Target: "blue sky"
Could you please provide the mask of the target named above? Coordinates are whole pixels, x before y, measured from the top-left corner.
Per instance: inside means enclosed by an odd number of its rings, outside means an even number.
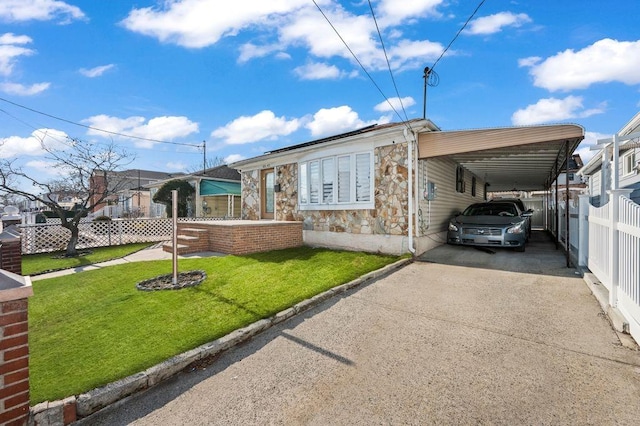
[[[0,0],[0,136],[0,158],[15,159],[30,174],[54,177],[56,172],[43,159],[39,141],[55,147],[66,136],[102,143],[111,140],[137,155],[130,167],[169,172],[196,170],[202,163],[202,141],[207,142],[207,156],[234,161],[259,155],[269,150],[380,123],[423,116],[423,68],[432,66],[481,1],[411,0],[334,1],[318,0],[179,0],[98,1],[92,0]],[[640,4],[637,0],[485,1],[435,67],[440,84],[428,88],[427,117],[444,130],[571,122],[584,126],[588,135],[580,150],[584,157],[591,155],[586,145],[619,130],[640,108]],[[91,130],[29,111],[14,103],[73,122],[117,133],[173,143],[150,142]],[[361,68],[319,9],[324,13],[367,72]],[[380,29],[389,64],[387,64],[375,23]],[[385,96],[400,115],[390,108]]]

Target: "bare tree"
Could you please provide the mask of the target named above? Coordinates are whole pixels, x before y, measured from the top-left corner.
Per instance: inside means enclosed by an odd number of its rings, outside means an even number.
[[[206,159],[206,163],[204,164],[205,168],[203,170],[203,164],[191,166],[188,170],[189,172],[195,174],[201,174],[205,170],[226,164],[224,158],[219,156],[214,156],[216,157]]]
[[[62,177],[54,180],[44,181],[38,176],[28,174],[15,164],[15,160],[0,160],[0,194],[10,194],[23,197],[32,202],[40,202],[60,217],[62,226],[70,231],[71,235],[66,248],[66,257],[78,256],[76,246],[78,242],[80,220],[95,207],[101,205],[111,196],[115,195],[126,185],[127,181],[119,177],[118,172],[122,167],[133,162],[134,156],[126,151],[117,149],[113,142],[106,145],[93,144],[79,139],[70,138],[64,143],[65,149],[55,149],[48,147],[41,141],[45,153],[45,159],[51,163],[51,167],[57,169]],[[61,205],[60,194],[79,200],[71,212]]]

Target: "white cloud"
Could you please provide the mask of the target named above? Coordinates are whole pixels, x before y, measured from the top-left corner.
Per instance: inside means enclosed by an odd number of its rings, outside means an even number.
[[[0,75],[7,76],[11,75],[14,66],[17,59],[22,56],[28,56],[33,55],[36,51],[20,46],[32,42],[31,38],[27,36],[18,36],[11,33],[6,33],[0,36]]]
[[[366,122],[360,119],[357,112],[353,111],[350,106],[345,106],[323,109],[318,110],[313,116],[313,119],[304,126],[311,131],[312,136],[317,137],[334,134],[338,134],[364,127],[377,123],[373,121]]]
[[[128,135],[135,137],[165,141],[172,141],[199,131],[198,123],[190,121],[187,117],[181,116],[161,116],[150,119],[145,123],[146,118],[138,116],[134,116],[126,118],[121,118],[104,115],[96,115],[82,121],[92,127],[110,132]],[[154,142],[131,139],[137,147],[146,148],[154,147]],[[119,136],[91,129],[88,129],[87,134],[110,138]]]
[[[32,160],[25,163],[25,167],[32,169],[38,173],[38,179],[43,180],[39,178],[42,174],[46,174],[51,178],[60,178],[64,176],[68,176],[68,169],[57,167],[55,163],[49,161],[41,160]]]
[[[224,158],[224,163],[226,164],[230,164],[239,161],[244,160],[246,157],[240,154],[232,154]]]
[[[50,87],[50,83],[46,82],[41,83],[37,83],[27,86],[17,83],[6,82],[4,83],[0,83],[0,91],[13,95],[22,96],[30,96],[38,94],[46,90]]]
[[[512,115],[511,120],[514,125],[532,125],[536,124],[557,122],[569,119],[580,118],[585,118],[597,114],[603,113],[606,105],[600,105],[599,107],[590,109],[584,109],[583,104],[583,98],[578,96],[568,96],[563,99],[552,98],[540,99],[536,104],[530,105],[523,109],[518,110]]]
[[[531,57],[523,58],[518,60],[518,66],[521,67],[530,67],[534,66],[539,63],[542,59],[542,58],[537,56],[533,56]]]
[[[181,162],[167,162],[165,166],[167,170],[178,171],[183,171],[187,169],[187,165],[185,163]]]
[[[611,39],[602,39],[579,51],[568,49],[532,66],[530,72],[534,79],[534,85],[551,91],[564,90],[584,89],[596,83],[619,82],[629,85],[640,84],[640,41],[619,41]]]
[[[274,140],[281,136],[286,136],[296,131],[300,126],[300,120],[296,119],[287,120],[284,116],[278,118],[271,110],[264,110],[253,116],[242,116],[213,131],[211,134],[212,138],[223,139],[226,144],[240,144],[251,143],[263,140]]]
[[[79,7],[77,7],[60,0],[2,0],[0,3],[0,19],[11,22],[20,22],[32,20],[37,20],[44,21],[53,20],[57,18],[61,19],[61,23],[67,23],[75,19],[82,19],[86,17]]]
[[[180,2],[176,1],[164,1],[162,7],[150,7],[133,9],[121,23],[129,30],[157,38],[163,42],[170,42],[187,48],[201,48],[214,44],[224,36],[234,36],[244,29],[267,24],[272,21],[295,12],[301,8],[307,8],[314,7],[306,0],[278,0],[274,1],[250,0],[226,2],[224,6],[224,13],[211,13],[220,9],[220,0],[185,0]]]
[[[401,1],[395,0],[382,0],[378,8],[379,18],[383,26],[399,24],[407,19],[415,19],[420,17],[433,16],[438,17],[442,15],[437,11],[437,7],[443,3],[443,0],[405,0]]]
[[[574,154],[579,154],[585,165],[592,157],[598,153],[598,151],[593,151],[589,148],[596,145],[597,140],[611,137],[612,135],[608,134],[604,134],[595,132],[585,131],[585,137],[578,147],[574,152]]]
[[[524,24],[532,22],[531,18],[526,14],[523,13],[517,14],[510,12],[502,12],[478,18],[471,21],[468,28],[463,32],[472,35],[484,35],[493,34],[501,31],[505,27],[519,27]]]
[[[67,133],[54,129],[49,129],[43,128],[34,131],[30,136],[26,137],[12,136],[5,138],[0,138],[0,158],[14,158],[22,156],[39,156],[47,153],[43,148],[43,144],[48,148],[54,150],[62,149],[66,148],[65,142],[68,138]]]
[[[259,46],[252,43],[244,43],[240,48],[240,55],[238,59],[238,63],[244,63],[252,59],[264,57],[269,55],[275,52],[279,52],[282,48],[278,45],[263,45]]]
[[[293,72],[302,80],[310,80],[333,79],[338,79],[344,76],[346,74],[339,70],[338,67],[324,63],[311,63],[294,68]]]
[[[407,108],[416,104],[415,100],[409,96],[407,97],[399,98],[397,97],[389,98],[388,102],[386,101],[380,103],[375,106],[374,110],[381,112],[392,112],[395,108],[396,112],[402,110],[403,106]]]
[[[290,58],[286,49],[304,47],[312,57],[325,61],[331,58],[344,58],[355,66],[356,62],[341,40],[312,3],[306,0],[281,0],[275,1],[253,0],[239,0],[225,5],[225,13],[213,14],[209,12],[218,6],[216,0],[185,0],[180,2],[168,1],[162,6],[135,9],[121,22],[127,29],[153,37],[163,42],[171,43],[190,48],[200,48],[212,45],[225,37],[232,37],[244,32],[255,39],[242,45],[239,50],[238,63],[244,63],[252,59],[273,55],[279,58]],[[443,0],[410,0],[399,2],[384,0],[379,5],[379,14],[386,31],[394,36],[389,38],[388,50],[391,54],[392,67],[398,69],[423,66],[425,60],[433,60],[443,51],[443,45],[423,40],[412,40],[402,39],[400,29],[391,26],[431,15],[440,16],[435,9]],[[323,11],[362,64],[370,70],[382,70],[388,67],[378,39],[375,25],[369,13],[356,15],[344,9],[339,3],[332,0],[317,0]],[[321,71],[335,73],[333,69],[317,70]]]
[[[102,75],[107,71],[115,67],[115,65],[113,64],[107,64],[109,65],[104,65],[95,67],[90,69],[81,68],[79,71],[81,74],[87,77],[92,78],[98,77]]]

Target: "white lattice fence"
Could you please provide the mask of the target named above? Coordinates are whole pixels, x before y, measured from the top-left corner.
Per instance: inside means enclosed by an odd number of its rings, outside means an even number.
[[[81,249],[144,242],[157,242],[171,240],[172,224],[171,219],[160,219],[116,219],[109,221],[82,222],[79,226],[79,239],[76,248]],[[28,254],[43,253],[64,250],[69,240],[70,231],[58,224],[37,224],[21,225],[22,237],[22,254]],[[219,220],[225,220],[225,218],[179,218],[180,222],[187,222]]]

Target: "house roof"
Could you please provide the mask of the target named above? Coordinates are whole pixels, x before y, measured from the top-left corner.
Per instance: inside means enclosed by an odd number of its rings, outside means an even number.
[[[599,149],[594,155],[578,172],[581,175],[589,175],[598,170],[599,170],[602,164],[602,149]],[[631,120],[622,127],[617,133],[621,136],[626,136],[631,134],[640,130],[640,112],[637,112]],[[638,147],[638,142],[633,140],[628,140],[620,145],[620,150],[621,152],[625,150]]]
[[[200,184],[200,195],[204,196],[219,195],[241,195],[241,186],[240,182],[232,182],[218,181],[202,180]]]
[[[461,165],[490,184],[490,191],[525,190],[546,190],[563,170],[569,156],[584,138],[584,129],[580,126],[572,124],[555,125],[478,129],[453,131],[427,132],[419,133],[419,158],[424,159],[446,157]]]
[[[422,130],[428,128],[431,130],[439,130],[437,126],[429,120],[421,119],[413,119],[406,122],[398,122],[372,125],[344,133],[302,143],[269,151],[262,155],[230,164],[230,167],[241,169],[248,165],[255,165],[255,163],[269,159],[284,156],[290,153],[307,151],[316,149],[320,149],[330,145],[339,144],[345,144],[352,140],[357,140],[362,139],[363,135],[383,133],[386,131],[394,132],[404,128],[409,128],[415,131]]]
[[[204,174],[200,174],[200,176],[204,176],[212,178],[230,180],[239,182],[241,180],[241,176],[239,172],[235,169],[231,168],[226,165],[222,165],[211,168],[205,170]],[[193,174],[198,174],[197,172]]]

